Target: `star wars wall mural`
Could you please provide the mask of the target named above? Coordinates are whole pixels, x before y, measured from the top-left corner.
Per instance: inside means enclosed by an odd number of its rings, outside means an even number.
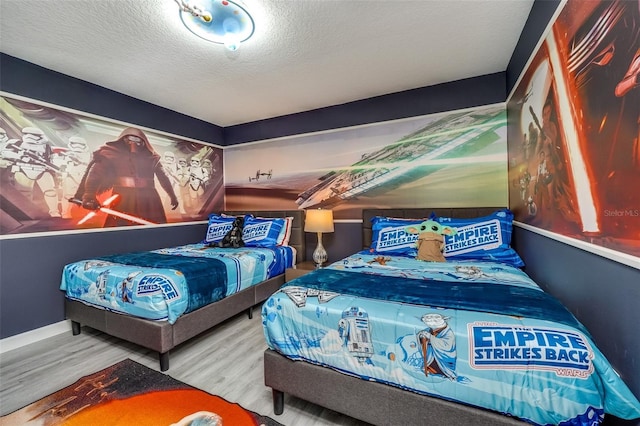
[[[225,148],[225,204],[227,209],[240,210],[259,206],[263,209],[283,209],[332,208],[335,219],[361,219],[362,208],[439,206],[499,206],[507,204],[507,171],[506,110],[504,104],[373,124]]]
[[[3,93],[0,99],[0,227],[2,235],[95,228],[114,227],[205,220],[210,212],[223,208],[222,149],[166,135],[162,133],[116,123]]]
[[[509,131],[509,203],[518,221],[597,246],[634,256],[640,256],[640,58],[640,1],[568,1],[548,31],[508,103]]]

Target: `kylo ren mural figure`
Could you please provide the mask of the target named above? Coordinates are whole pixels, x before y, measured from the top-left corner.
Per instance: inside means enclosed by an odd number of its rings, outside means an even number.
[[[136,219],[147,220],[154,223],[163,223],[167,221],[161,199],[155,187],[154,177],[156,177],[163,190],[169,195],[172,210],[176,209],[179,203],[172,184],[163,167],[160,156],[154,150],[143,131],[135,128],[126,128],[115,141],[108,142],[93,154],[93,159],[87,168],[85,175],[78,188],[74,201],[89,210],[99,210],[101,205],[96,196],[111,189],[118,202],[118,210],[123,215],[111,214],[106,219],[105,226],[119,226],[137,223]]]

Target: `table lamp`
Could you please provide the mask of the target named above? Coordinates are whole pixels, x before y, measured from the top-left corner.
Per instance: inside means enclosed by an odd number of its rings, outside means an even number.
[[[333,215],[331,210],[315,209],[306,211],[304,232],[316,232],[318,240],[317,246],[314,251],[312,258],[316,265],[316,268],[321,268],[323,263],[327,261],[328,257],[327,253],[322,244],[322,233],[334,232]]]

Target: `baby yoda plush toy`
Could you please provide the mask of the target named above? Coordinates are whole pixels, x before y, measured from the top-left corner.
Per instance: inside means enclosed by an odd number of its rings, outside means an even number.
[[[445,262],[446,260],[443,254],[444,250],[444,239],[443,235],[455,235],[457,231],[449,226],[444,226],[433,220],[427,220],[416,226],[410,226],[406,227],[406,231],[412,234],[419,234],[416,244],[418,249],[417,259],[426,261]]]

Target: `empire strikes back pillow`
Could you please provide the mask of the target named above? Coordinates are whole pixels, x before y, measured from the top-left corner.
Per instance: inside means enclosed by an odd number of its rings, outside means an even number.
[[[224,237],[232,228],[235,217],[233,216],[224,216],[216,214],[209,214],[209,220],[205,238],[201,243],[208,244],[217,243],[221,241]]]
[[[246,246],[261,247],[272,247],[282,244],[282,240],[283,236],[286,232],[287,220],[283,218],[260,218],[250,215],[246,215],[243,230],[243,239]]]
[[[445,236],[445,246],[444,257],[449,260],[485,260],[506,263],[516,267],[523,267],[524,263],[517,253],[510,247],[512,232],[513,213],[507,209],[502,209],[490,215],[478,218],[466,219],[432,216],[432,219],[444,225],[455,228],[457,232],[454,236]]]
[[[372,240],[370,250],[373,253],[385,255],[394,255],[412,257],[417,256],[417,252],[416,243],[418,236],[417,234],[412,234],[406,231],[407,226],[418,226],[426,219],[408,219],[380,216],[376,216],[371,219],[372,225]]]

